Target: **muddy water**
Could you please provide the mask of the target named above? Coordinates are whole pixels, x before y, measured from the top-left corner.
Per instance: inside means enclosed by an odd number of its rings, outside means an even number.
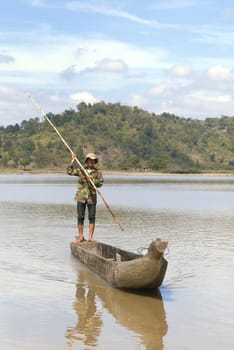
[[[134,251],[141,247],[146,247],[151,240],[158,237],[170,241],[166,257],[169,263],[165,280],[159,292],[147,295],[131,294],[111,288],[70,255],[69,243],[76,233],[76,214],[73,199],[76,185],[75,179],[60,175],[0,175],[0,182],[0,314],[0,348],[6,350],[20,350],[107,349],[160,349],[194,349],[232,350],[234,345],[234,300],[233,296],[234,216],[234,177],[205,177],[159,176],[155,177],[107,176],[102,192],[125,228],[123,233],[119,229],[99,199],[97,210],[97,225],[94,237],[101,241]]]

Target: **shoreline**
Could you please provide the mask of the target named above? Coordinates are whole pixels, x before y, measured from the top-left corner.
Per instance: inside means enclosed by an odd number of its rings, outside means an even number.
[[[215,171],[213,172],[189,173],[177,172],[179,173],[165,173],[150,171],[127,171],[107,170],[103,170],[101,169],[104,176],[106,175],[115,176],[137,176],[141,177],[143,176],[147,177],[154,176],[234,176],[234,171],[232,172],[219,172]],[[49,174],[53,175],[53,174],[57,175],[66,174],[66,170],[60,169],[61,170],[47,169],[49,170],[41,169],[27,170],[15,169],[14,171],[11,169],[0,169],[0,175],[24,175],[29,174],[27,175]]]

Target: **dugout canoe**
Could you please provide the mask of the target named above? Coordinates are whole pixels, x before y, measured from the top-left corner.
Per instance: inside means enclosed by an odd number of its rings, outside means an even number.
[[[81,243],[70,242],[71,253],[83,263],[112,286],[114,287],[126,289],[148,289],[157,288],[162,284],[167,268],[167,261],[164,257],[164,253],[167,247],[167,242],[156,238],[149,246],[145,255],[135,253],[123,250],[119,248],[99,242],[89,242],[85,241]]]

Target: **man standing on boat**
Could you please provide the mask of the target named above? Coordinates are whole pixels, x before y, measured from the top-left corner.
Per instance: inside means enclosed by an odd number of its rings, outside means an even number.
[[[88,242],[95,242],[93,235],[95,227],[97,196],[96,190],[91,182],[93,182],[96,188],[101,187],[104,181],[103,179],[102,172],[95,167],[98,162],[97,156],[93,153],[88,153],[85,159],[85,168],[86,174],[79,167],[75,167],[74,163],[76,159],[76,154],[72,155],[72,159],[71,163],[67,168],[67,174],[70,175],[78,176],[78,188],[75,197],[76,202],[77,200],[77,213],[78,229],[79,237],[75,241],[75,243],[79,243],[84,241],[84,226],[85,212],[86,206],[88,207],[89,231]]]

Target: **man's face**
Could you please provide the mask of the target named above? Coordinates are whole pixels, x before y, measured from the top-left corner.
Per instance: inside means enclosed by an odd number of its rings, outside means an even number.
[[[88,168],[94,168],[95,160],[88,158],[86,163]]]

